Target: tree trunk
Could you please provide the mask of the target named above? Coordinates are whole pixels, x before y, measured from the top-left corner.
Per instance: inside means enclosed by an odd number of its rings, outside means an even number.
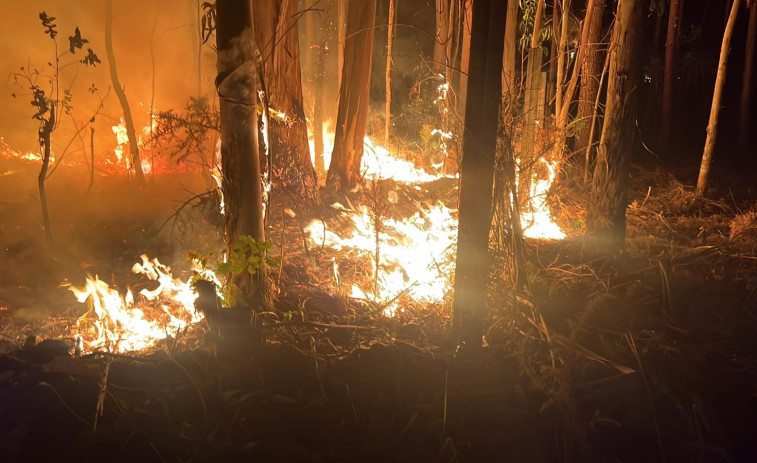
[[[584,46],[584,56],[581,69],[578,110],[577,116],[579,123],[576,133],[576,150],[583,151],[592,143],[590,122],[595,112],[595,100],[600,88],[599,76],[602,71],[603,64],[600,42],[602,34],[602,25],[605,9],[605,0],[591,0],[594,4],[592,17],[584,20],[590,20],[587,42]]]
[[[353,190],[358,187],[361,175],[360,170],[367,124],[370,89],[371,68],[372,64],[376,0],[356,0],[349,2],[344,63],[340,88],[337,120],[333,152],[327,178],[327,187],[332,191],[342,191]]]
[[[750,111],[753,103],[751,98],[753,79],[753,73],[755,57],[755,46],[757,43],[757,3],[753,0],[749,6],[750,12],[748,27],[746,47],[744,62],[744,68],[742,82],[740,112],[740,153],[745,156],[749,145],[750,119]]]
[[[274,191],[281,190],[288,191],[308,206],[318,203],[318,191],[316,174],[310,158],[307,131],[307,124],[304,111],[300,64],[300,56],[297,20],[297,0],[253,0],[253,26],[255,37],[262,59],[263,72],[269,107],[286,117],[272,117],[268,120],[270,161]]]
[[[518,0],[507,0],[507,7],[503,59],[503,93],[512,96],[515,94],[516,62],[517,36],[517,24],[519,16],[519,4]]]
[[[216,83],[219,95],[221,126],[221,148],[223,179],[222,184],[225,202],[225,233],[227,249],[229,256],[240,236],[249,236],[261,242],[265,241],[262,207],[263,202],[260,163],[258,148],[256,53],[253,31],[251,4],[250,0],[217,0],[217,43],[218,55]],[[260,271],[253,275],[243,271],[233,279],[240,292],[240,301],[250,305],[262,302],[264,291],[264,272]]]
[[[95,141],[94,143],[95,135],[95,118],[94,116],[90,122],[90,151],[91,167],[89,185],[88,184],[87,194],[89,194],[93,188],[95,173]]]
[[[459,114],[464,114],[466,105],[468,82],[468,74],[470,66],[470,48],[471,38],[472,16],[473,0],[463,0],[463,5],[464,11],[462,29],[462,44],[460,64],[460,80],[457,110]]]
[[[640,71],[637,58],[638,52],[638,40],[642,26],[644,0],[620,0],[617,11],[615,27],[613,33],[605,118],[598,152],[587,221],[587,242],[590,253],[611,256],[623,248],[625,241],[625,215],[627,204],[627,183],[634,136],[635,92],[639,83]]]
[[[137,182],[141,186],[146,184],[144,175],[142,169],[138,144],[132,116],[129,104],[124,90],[120,83],[118,75],[116,61],[113,48],[112,39],[112,10],[113,0],[106,0],[105,7],[106,14],[105,33],[105,46],[109,64],[110,75],[113,87],[121,105],[124,113],[124,120],[128,137],[132,163]]]
[[[349,3],[349,0],[336,0],[337,20],[337,73],[338,71],[337,85],[341,86],[342,74],[344,67],[345,48],[347,12]]]
[[[561,106],[562,96],[562,87],[564,82],[565,56],[567,48],[567,33],[569,21],[570,9],[570,0],[562,0],[562,8],[558,8],[558,0],[555,0],[553,7],[552,26],[552,41],[550,65],[550,77],[548,85],[554,92],[555,104],[555,111],[557,112]],[[549,97],[547,101],[552,101]]]
[[[437,74],[441,74],[447,77],[448,71],[448,67],[450,63],[449,58],[449,44],[452,34],[452,28],[449,21],[450,15],[450,0],[435,0],[436,22],[436,32],[432,67]]]
[[[48,246],[54,245],[54,241],[52,233],[46,196],[45,183],[51,156],[51,135],[55,127],[56,121],[56,105],[51,103],[49,119],[45,121],[40,130],[40,139],[43,149],[42,165],[38,177],[38,188],[43,222],[43,226],[45,231],[45,235]]]
[[[453,312],[454,324],[462,342],[472,347],[481,347],[482,329],[486,313],[486,288],[488,279],[489,259],[488,245],[491,222],[491,205],[498,116],[501,92],[502,52],[503,54],[505,3],[498,0],[474,0],[471,45],[471,62],[468,86],[468,99],[465,112],[466,128],[464,136],[460,178],[459,224]]]
[[[386,77],[385,92],[386,96],[385,115],[385,125],[384,144],[387,148],[389,146],[391,122],[391,79],[392,57],[394,30],[395,16],[395,0],[389,0],[389,11],[388,16],[387,39]]]
[[[661,137],[662,147],[668,148],[670,140],[670,131],[672,119],[673,95],[673,86],[675,75],[674,69],[675,61],[675,57],[680,26],[680,15],[682,8],[679,8],[679,3],[681,6],[685,0],[670,0],[669,12],[665,50],[665,60],[663,85],[662,106]]]
[[[535,162],[534,142],[539,119],[543,113],[543,102],[539,98],[542,80],[541,76],[543,56],[539,38],[542,24],[542,14],[545,0],[538,0],[531,40],[527,58],[526,83],[523,113],[523,133],[521,139],[520,174],[521,184],[521,191],[528,192],[529,188],[528,183],[531,177],[530,168]]]
[[[324,114],[323,101],[324,85],[326,69],[326,59],[328,44],[329,33],[335,31],[333,25],[327,28],[327,24],[333,24],[330,19],[325,15],[321,15],[319,23],[321,27],[314,27],[320,32],[318,39],[316,50],[313,100],[314,98],[313,117],[314,156],[315,162],[314,166],[318,178],[325,179],[326,169],[324,158],[324,151],[323,124]],[[330,3],[328,10],[332,12],[333,3]],[[313,13],[310,13],[313,20],[318,17]]]
[[[716,142],[718,119],[722,94],[725,82],[728,57],[730,50],[730,43],[737,16],[740,0],[733,0],[730,13],[723,37],[720,54],[719,63],[709,120],[707,128],[707,134],[696,189],[697,196],[703,196],[706,186],[715,145]]]

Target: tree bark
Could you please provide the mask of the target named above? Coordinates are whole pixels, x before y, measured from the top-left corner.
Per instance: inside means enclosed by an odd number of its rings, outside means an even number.
[[[303,102],[297,17],[297,0],[253,0],[254,35],[262,58],[263,73],[269,106],[286,117],[272,117],[268,121],[271,167],[274,190],[288,191],[308,206],[318,203],[317,177],[310,158],[306,121]]]
[[[449,58],[449,43],[452,36],[452,28],[449,20],[450,16],[450,0],[435,0],[436,22],[436,30],[433,59],[433,63],[432,67],[437,74],[441,74],[447,76],[448,67],[450,63]]]
[[[665,59],[662,104],[661,138],[662,146],[666,148],[669,146],[673,101],[673,86],[675,75],[674,71],[675,57],[680,26],[680,14],[684,0],[670,0],[669,12],[665,50]]]
[[[730,50],[730,43],[734,28],[740,4],[740,0],[733,0],[729,17],[725,29],[721,46],[718,70],[716,78],[711,110],[707,130],[707,134],[696,189],[696,196],[703,196],[706,187],[716,140],[721,99],[726,77],[727,63]]]
[[[498,0],[474,0],[471,45],[471,62],[468,86],[468,99],[465,112],[466,128],[464,136],[460,180],[459,223],[453,314],[454,324],[462,342],[472,347],[481,347],[482,329],[486,313],[486,288],[488,279],[489,261],[488,245],[491,222],[492,193],[497,125],[501,92],[502,52],[503,54],[505,3]]]
[[[124,90],[120,83],[118,75],[116,61],[113,48],[112,39],[112,10],[113,0],[106,0],[105,7],[106,14],[105,33],[105,46],[109,64],[110,75],[113,87],[121,105],[124,113],[124,118],[132,161],[134,171],[137,182],[140,186],[144,186],[146,183],[141,164],[138,142],[129,103]]]
[[[391,122],[391,81],[392,57],[394,30],[395,16],[395,0],[389,0],[388,26],[387,29],[387,51],[385,80],[385,92],[386,96],[385,115],[385,125],[384,144],[387,148],[389,146]]]
[[[535,163],[534,143],[536,134],[535,133],[539,118],[543,113],[543,102],[539,98],[542,80],[541,75],[543,56],[539,38],[542,22],[542,14],[545,0],[538,0],[531,40],[527,59],[526,82],[523,115],[523,134],[521,138],[521,147],[520,166],[521,191],[529,192],[528,182],[530,182],[530,167]]]
[[[261,169],[258,148],[257,97],[257,68],[251,5],[250,0],[217,0],[217,28],[216,32],[218,53],[216,86],[219,94],[221,127],[222,184],[225,202],[225,232],[227,251],[230,255],[239,237],[247,235],[261,242],[265,241],[262,201]],[[233,279],[240,291],[240,302],[251,305],[261,303],[264,292],[264,271],[257,271],[255,276],[243,271]]]
[[[464,114],[466,105],[468,81],[468,74],[470,66],[470,48],[471,38],[472,16],[473,0],[463,0],[463,9],[464,7],[462,30],[462,45],[460,63],[460,80],[457,109],[459,113]]]
[[[348,10],[344,64],[340,88],[337,120],[333,152],[327,178],[327,187],[332,191],[342,191],[353,190],[358,187],[360,179],[360,170],[366,130],[370,91],[370,83],[373,49],[376,0],[358,0],[350,2]]]
[[[750,112],[753,104],[751,96],[752,92],[754,62],[755,60],[755,47],[757,44],[757,3],[753,0],[749,6],[750,12],[748,27],[742,82],[740,109],[740,149],[742,156],[746,155],[749,144],[750,126]]]
[[[627,183],[634,136],[635,92],[639,83],[640,71],[637,58],[638,50],[638,40],[642,26],[644,0],[620,0],[617,11],[615,27],[613,33],[605,118],[602,134],[599,146],[587,221],[587,239],[588,251],[592,254],[611,256],[623,249],[625,242],[625,213],[627,205]]]
[[[43,224],[46,239],[48,246],[54,246],[54,241],[51,226],[46,195],[45,183],[51,157],[51,136],[56,124],[56,103],[50,105],[50,114],[48,119],[44,121],[39,133],[43,151],[42,165],[38,177],[38,189],[42,214]]]
[[[600,88],[599,76],[602,71],[603,63],[600,42],[602,34],[602,25],[605,9],[605,0],[590,0],[594,5],[592,17],[584,19],[591,22],[588,33],[587,42],[584,46],[584,57],[581,68],[578,110],[577,117],[580,123],[576,131],[576,149],[583,152],[592,142],[590,122],[595,112],[595,100]]]
[[[349,2],[349,0],[336,0],[337,20],[337,69],[338,74],[337,85],[341,86],[342,74],[344,66],[346,31],[347,13]]]
[[[517,36],[517,24],[519,16],[519,7],[518,0],[507,0],[507,7],[503,59],[503,93],[511,96],[515,94],[516,62]]]

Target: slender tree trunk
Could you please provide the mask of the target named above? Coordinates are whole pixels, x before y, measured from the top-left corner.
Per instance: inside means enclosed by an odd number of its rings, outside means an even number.
[[[340,88],[337,121],[333,151],[327,179],[327,187],[333,191],[345,191],[357,188],[360,180],[360,170],[367,124],[373,47],[376,0],[350,1],[348,10],[344,64]]]
[[[137,182],[141,186],[146,184],[145,178],[142,169],[138,144],[132,116],[128,100],[124,90],[120,83],[118,75],[116,61],[113,48],[112,39],[112,10],[113,0],[106,0],[105,7],[106,14],[105,33],[105,41],[106,53],[108,58],[111,81],[115,92],[118,98],[123,110],[132,163]]]
[[[668,24],[667,29],[667,36],[665,46],[665,61],[663,87],[662,106],[661,137],[662,145],[666,148],[669,146],[672,117],[673,97],[673,85],[675,77],[674,67],[675,63],[675,57],[680,26],[680,16],[679,1],[681,5],[685,0],[670,0]]]
[[[587,242],[590,253],[608,256],[613,255],[625,246],[625,215],[627,204],[627,190],[628,174],[634,137],[635,93],[640,80],[640,70],[638,64],[638,42],[643,22],[644,0],[620,0],[617,8],[616,21],[613,33],[605,118],[597,159],[587,221]]]
[[[562,35],[562,26],[565,26],[567,31],[567,23],[566,19],[570,10],[570,0],[554,0],[552,7],[552,47],[550,48],[549,75],[547,86],[554,95],[555,101],[555,108],[559,107],[560,100],[562,93],[563,68],[565,65],[565,52],[562,48],[567,42]],[[552,95],[547,95],[547,101],[552,101]],[[559,4],[562,3],[562,11],[560,11]],[[561,21],[560,16],[561,12],[563,17]]]
[[[519,16],[519,4],[518,0],[507,0],[506,26],[505,30],[503,60],[503,93],[511,96],[515,95],[516,75],[516,60],[517,38],[517,24]]]
[[[436,73],[447,76],[448,72],[449,58],[449,42],[452,35],[452,28],[449,21],[451,4],[449,0],[435,0],[436,22],[436,32],[433,59],[433,68]]]
[[[534,145],[538,121],[543,112],[543,102],[539,98],[542,80],[541,76],[542,68],[543,54],[540,43],[540,32],[542,25],[542,17],[545,0],[537,0],[537,6],[531,40],[527,58],[526,83],[523,113],[523,134],[521,138],[520,177],[521,181],[520,190],[527,193],[529,189],[530,176],[530,168],[535,162],[535,149]]]
[[[260,162],[258,147],[256,53],[250,0],[217,0],[217,40],[218,58],[217,67],[218,75],[216,79],[220,105],[221,131],[221,148],[223,179],[222,184],[225,202],[225,232],[227,248],[229,255],[241,236],[249,236],[261,242],[265,240],[262,206],[263,201]],[[241,301],[250,305],[262,302],[265,289],[263,271],[258,271],[254,276],[244,271],[233,279],[240,291]]]
[[[473,16],[471,46],[471,62],[468,86],[468,99],[466,107],[466,130],[464,136],[460,179],[459,224],[453,312],[454,324],[462,342],[471,347],[481,347],[482,329],[486,314],[486,288],[488,279],[489,263],[488,241],[491,224],[491,208],[494,165],[501,86],[502,58],[503,53],[505,4],[498,0],[475,0],[473,7]]]
[[[337,85],[341,86],[342,74],[344,66],[346,31],[347,13],[350,0],[336,0],[337,18],[337,70],[338,74]]]
[[[90,154],[91,164],[90,179],[89,184],[87,190],[87,194],[89,194],[93,188],[95,173],[95,144],[94,140],[95,128],[95,117],[93,117],[90,122]]]
[[[605,9],[605,0],[590,0],[594,5],[592,17],[584,19],[591,22],[588,33],[587,42],[584,46],[584,57],[581,69],[578,109],[577,117],[579,122],[576,132],[576,149],[580,151],[584,150],[592,143],[590,122],[595,112],[595,102],[596,96],[600,89],[599,75],[602,71],[602,54],[599,41],[602,35],[602,25]]]
[[[728,56],[730,51],[730,43],[734,28],[740,4],[740,0],[733,0],[730,13],[724,33],[721,48],[718,69],[709,120],[707,128],[707,134],[696,189],[697,196],[703,196],[706,187],[716,140],[717,133],[719,112],[723,89],[725,84]]]
[[[391,122],[391,81],[392,57],[394,30],[395,16],[395,4],[396,0],[389,0],[389,6],[387,34],[387,47],[386,70],[386,80],[385,91],[386,95],[385,116],[385,125],[384,144],[387,148],[389,146]]]
[[[324,158],[323,118],[323,98],[326,67],[327,44],[329,33],[335,31],[334,26],[328,27],[327,24],[334,24],[322,14],[319,21],[320,27],[313,27],[320,32],[317,41],[314,76],[314,88],[313,127],[315,168],[318,178],[325,179],[326,169]],[[310,18],[314,21],[319,17],[312,13]],[[328,11],[330,11],[334,5],[331,3]]]
[[[50,110],[50,115],[48,120],[46,120],[40,130],[40,134],[43,151],[42,165],[38,177],[38,188],[43,222],[43,226],[45,230],[45,235],[48,246],[53,246],[54,242],[49,215],[46,193],[45,184],[51,156],[51,136],[56,124],[56,105],[52,104]]]
[[[460,114],[464,114],[466,105],[468,85],[468,74],[470,66],[470,48],[471,38],[472,16],[473,0],[465,0],[463,5],[464,11],[462,29],[462,44],[460,64],[460,81],[457,110]]]
[[[751,94],[752,96],[753,73],[755,57],[755,47],[757,44],[757,2],[753,0],[749,6],[750,12],[748,27],[746,47],[744,62],[744,68],[742,80],[740,111],[740,149],[742,156],[746,155],[749,144],[750,120],[750,112],[753,104]]]
[[[297,0],[253,0],[253,14],[255,39],[262,58],[263,73],[269,106],[286,116],[285,120],[279,117],[271,117],[268,122],[271,166],[274,188],[290,191],[307,205],[312,205],[318,202],[317,177],[310,157],[307,132],[307,124],[304,110],[300,64],[299,39],[297,21]]]
[[[591,163],[593,143],[595,130],[598,117],[598,113],[601,94],[601,91],[604,85],[605,78],[608,72],[612,47],[610,49],[605,56],[605,61],[595,97],[589,132],[587,138],[587,144],[585,148],[584,185],[588,185],[589,181],[589,175]]]

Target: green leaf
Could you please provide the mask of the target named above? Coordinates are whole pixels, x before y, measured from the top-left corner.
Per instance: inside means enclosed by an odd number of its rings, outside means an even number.
[[[281,259],[277,258],[272,258],[268,257],[270,258],[266,258],[266,262],[268,266],[273,267],[277,267],[281,265]]]
[[[217,269],[220,274],[224,276],[228,276],[231,270],[231,263],[229,262],[221,262],[223,263],[219,263]]]

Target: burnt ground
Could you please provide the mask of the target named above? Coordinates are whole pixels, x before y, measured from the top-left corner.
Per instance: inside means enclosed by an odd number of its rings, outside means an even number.
[[[25,172],[0,177],[0,240],[4,254],[0,277],[2,351],[0,369],[0,461],[424,461],[757,462],[757,280],[757,229],[749,185],[722,178],[708,200],[697,200],[677,178],[665,172],[635,169],[628,218],[628,253],[612,262],[588,257],[579,239],[587,191],[567,171],[552,199],[559,224],[572,236],[560,242],[528,241],[529,291],[514,291],[507,282],[505,252],[496,249],[485,348],[461,348],[452,334],[447,303],[431,306],[402,301],[404,311],[394,318],[383,318],[377,305],[348,299],[334,286],[330,249],[302,246],[301,222],[319,215],[338,228],[339,214],[329,209],[282,222],[275,203],[269,231],[285,261],[274,276],[275,306],[248,328],[245,314],[230,309],[210,327],[205,323],[146,352],[123,355],[96,353],[75,358],[69,354],[72,342],[27,340],[29,334],[58,339],[82,310],[60,281],[82,282],[85,272],[96,273],[120,289],[141,285],[129,269],[145,251],[180,270],[187,270],[186,251],[206,252],[219,242],[212,212],[195,208],[157,232],[176,206],[203,183],[190,175],[158,177],[149,191],[139,192],[122,180],[104,179],[90,196],[74,175],[51,179],[57,250],[47,251],[38,222],[33,166]],[[370,259],[339,258],[345,281],[370,275]],[[435,184],[433,193],[447,198],[452,185]],[[403,191],[408,207],[415,199],[410,191]],[[391,214],[405,214],[402,202]]]

